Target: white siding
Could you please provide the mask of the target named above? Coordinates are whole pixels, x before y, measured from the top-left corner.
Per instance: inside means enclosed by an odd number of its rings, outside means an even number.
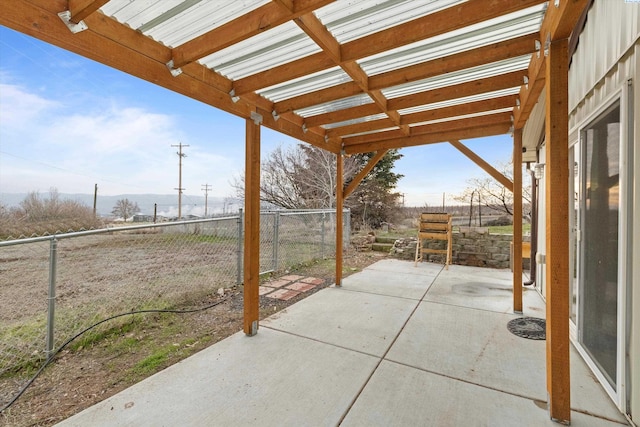
[[[615,79],[629,69],[616,71],[617,62],[624,68],[625,58],[633,54],[633,46],[637,43],[640,36],[640,3],[626,2],[622,0],[596,0],[590,10],[576,50],[574,54],[569,74],[569,111],[573,111],[593,90],[597,83],[601,82],[606,77]]]

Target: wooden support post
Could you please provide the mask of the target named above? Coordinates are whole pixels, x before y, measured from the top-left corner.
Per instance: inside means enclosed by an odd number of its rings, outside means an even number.
[[[570,423],[570,378],[569,303],[569,175],[568,152],[568,39],[552,40],[548,46],[548,55],[546,59],[546,192],[546,304],[546,349],[548,402],[551,419],[563,423]]]
[[[245,206],[244,228],[245,232],[244,243],[244,333],[249,336],[255,335],[258,331],[259,313],[259,294],[260,228],[260,129],[259,120],[246,119],[246,123]]]
[[[343,153],[339,153],[335,156],[337,157],[336,178],[336,258],[335,262],[336,266],[336,273],[335,282],[336,286],[341,286],[343,257],[343,202],[344,198],[343,171]]]
[[[513,157],[513,263],[513,312],[518,313],[523,313],[522,268],[522,129],[516,129],[514,132]]]

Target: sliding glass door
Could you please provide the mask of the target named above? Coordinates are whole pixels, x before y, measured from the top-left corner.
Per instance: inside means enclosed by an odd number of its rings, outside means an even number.
[[[618,320],[619,270],[620,166],[621,127],[620,122],[620,103],[619,100],[581,131],[582,149],[582,177],[581,181],[582,201],[581,217],[580,262],[578,334],[579,342],[611,386],[613,390],[617,390],[617,376],[619,359],[618,350]]]

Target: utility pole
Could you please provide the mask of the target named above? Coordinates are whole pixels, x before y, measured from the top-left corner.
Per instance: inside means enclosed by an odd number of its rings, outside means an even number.
[[[93,216],[96,217],[97,211],[97,198],[98,186],[96,182],[94,190],[93,209]]]
[[[177,145],[170,145],[173,147],[179,147],[179,151],[176,153],[179,157],[179,187],[173,189],[178,190],[178,220],[182,219],[181,210],[181,198],[183,190],[186,190],[182,186],[182,161],[183,157],[186,157],[186,154],[182,152],[183,147],[189,147],[189,145],[183,145],[181,142]]]
[[[203,184],[202,187],[203,192],[204,190],[205,196],[205,212],[204,216],[207,217],[208,205],[208,192],[211,191],[211,185],[207,184]]]

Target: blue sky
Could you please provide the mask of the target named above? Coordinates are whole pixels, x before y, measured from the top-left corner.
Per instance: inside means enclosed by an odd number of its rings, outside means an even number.
[[[210,197],[227,197],[235,195],[230,182],[244,171],[244,123],[242,119],[87,59],[0,26],[0,193],[47,192],[53,186],[61,193],[93,193],[94,184],[98,184],[99,194],[110,195],[142,193],[173,194],[178,186],[178,157],[172,145],[180,143],[188,145],[183,165],[183,186],[186,195],[203,195],[202,184],[211,184]],[[450,202],[452,196],[462,192],[471,178],[485,176],[484,172],[448,143],[402,149],[403,158],[396,163],[396,172],[406,176],[398,184],[398,191],[405,194],[406,206],[440,205],[444,192]],[[462,142],[494,166],[509,162],[513,142],[509,135]],[[262,158],[279,145],[287,146],[297,144],[296,140],[263,127],[262,136]]]

